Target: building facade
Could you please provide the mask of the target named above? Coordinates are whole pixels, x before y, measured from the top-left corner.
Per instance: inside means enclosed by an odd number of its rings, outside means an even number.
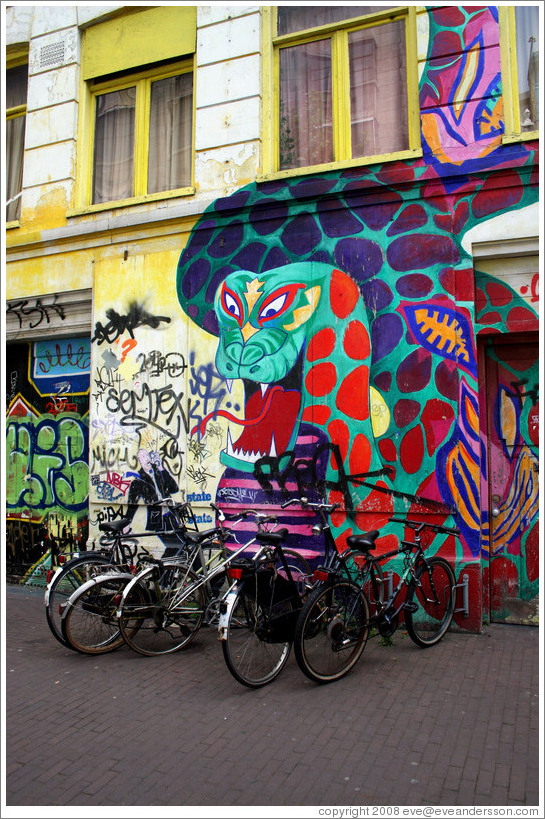
[[[161,550],[162,501],[187,499],[203,528],[214,524],[213,501],[230,513],[248,507],[275,511],[293,546],[317,563],[322,547],[307,509],[280,506],[290,496],[339,502],[331,521],[339,548],[349,535],[379,528],[378,550],[388,552],[406,532],[391,516],[458,526],[460,537],[437,535],[427,547],[452,561],[459,586],[455,623],[461,630],[478,631],[488,620],[537,623],[539,567],[538,509],[539,85],[540,5],[520,6],[50,6],[17,6],[5,8],[7,181],[6,244],[6,555],[8,575],[41,584],[57,553],[97,542],[99,522],[129,516],[134,530],[157,532],[156,549]],[[399,565],[387,564],[395,581]]]

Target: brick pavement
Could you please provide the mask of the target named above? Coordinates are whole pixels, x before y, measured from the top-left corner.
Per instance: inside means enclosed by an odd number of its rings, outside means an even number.
[[[478,636],[450,632],[439,645],[427,650],[418,649],[402,631],[395,634],[393,647],[371,640],[356,669],[337,683],[318,687],[300,673],[293,655],[279,679],[256,692],[242,687],[229,675],[213,630],[204,629],[185,651],[166,657],[144,658],[125,648],[99,657],[79,655],[57,644],[47,628],[41,592],[8,586],[6,594],[6,779],[3,805],[18,806],[198,806],[214,815],[214,806],[309,806],[309,811],[318,806],[537,806],[539,801],[539,766],[538,629],[494,624]]]

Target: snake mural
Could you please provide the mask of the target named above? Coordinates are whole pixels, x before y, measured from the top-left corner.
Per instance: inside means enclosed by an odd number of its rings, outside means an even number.
[[[401,533],[387,521],[392,512],[429,514],[435,522],[456,522],[461,532],[460,540],[436,538],[431,548],[456,561],[457,574],[468,573],[473,612],[463,627],[478,626],[480,620],[479,561],[486,546],[488,519],[480,494],[487,471],[479,422],[477,333],[487,330],[487,309],[481,300],[478,320],[475,313],[475,275],[473,258],[463,244],[466,233],[484,220],[533,205],[538,199],[536,143],[502,145],[500,51],[489,47],[498,25],[494,7],[430,9],[428,60],[419,85],[424,154],[421,159],[251,184],[212,204],[198,221],[178,262],[177,288],[180,305],[193,323],[218,339],[215,366],[227,386],[244,384],[244,400],[227,401],[191,429],[191,438],[206,442],[209,424],[222,416],[229,428],[222,445],[217,501],[223,507],[271,505],[290,526],[291,536],[310,558],[319,556],[320,547],[311,532],[312,519],[303,512],[284,515],[279,504],[290,495],[320,496],[341,504],[331,519],[338,546],[349,534],[381,528],[380,549],[389,549]],[[534,312],[516,292],[509,288],[509,298],[494,316],[494,333],[536,321]],[[537,495],[527,502],[525,525],[527,530],[537,514]],[[501,515],[509,518],[507,497]]]

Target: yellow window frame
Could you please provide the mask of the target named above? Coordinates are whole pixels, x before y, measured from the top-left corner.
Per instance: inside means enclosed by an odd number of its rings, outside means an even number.
[[[147,194],[149,147],[151,91],[151,83],[190,72],[195,78],[194,57],[165,66],[138,71],[116,79],[107,78],[102,81],[87,82],[82,79],[80,87],[80,113],[78,129],[78,143],[79,147],[76,174],[76,207],[68,212],[68,216],[73,216],[88,212],[106,210],[181,196],[193,195],[195,191],[194,173],[195,87],[193,83],[191,158],[191,179],[190,184],[181,188]],[[126,199],[93,204],[92,199],[94,157],[96,100],[98,96],[130,87],[136,87],[133,180],[133,196]]]
[[[518,77],[515,6],[498,6],[499,20],[503,107],[505,130],[502,139],[503,143],[526,141],[539,138],[539,129],[522,133],[520,119],[520,111],[518,85]]]
[[[263,98],[263,117],[262,173],[257,178],[261,180],[284,178],[367,164],[422,157],[418,87],[416,7],[401,7],[315,28],[279,36],[276,35],[276,6],[265,6],[262,11],[263,61],[262,76]],[[399,152],[353,158],[351,154],[350,100],[346,90],[349,86],[349,69],[348,36],[350,32],[372,27],[399,19],[405,19],[409,148]],[[279,54],[282,47],[303,44],[325,38],[331,39],[332,57],[332,95],[334,162],[279,171]]]

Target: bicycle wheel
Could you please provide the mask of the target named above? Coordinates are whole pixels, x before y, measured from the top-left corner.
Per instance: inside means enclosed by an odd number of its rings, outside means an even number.
[[[45,591],[45,606],[47,623],[53,635],[61,644],[66,645],[61,628],[61,613],[60,609],[74,592],[78,588],[91,577],[104,573],[106,567],[111,562],[107,556],[90,552],[90,553],[73,558],[56,573]]]
[[[302,610],[297,623],[294,642],[295,654],[299,666],[305,675],[315,682],[320,683],[332,682],[341,678],[356,664],[364,650],[369,634],[369,606],[365,594],[357,584],[347,580],[339,580],[333,584],[316,588],[309,597]]]
[[[229,671],[238,682],[250,688],[258,688],[271,682],[278,676],[288,659],[292,644],[291,640],[272,642],[265,638],[270,622],[269,604],[259,602],[259,596],[243,587],[237,595],[229,617],[226,638],[222,643],[224,658]]]
[[[411,581],[407,593],[405,616],[405,622],[408,634],[415,643],[421,647],[427,647],[435,644],[444,636],[450,625],[454,614],[455,598],[455,580],[454,573],[449,563],[442,558],[435,556],[427,560],[427,564],[418,568],[416,578]]]
[[[93,578],[73,594],[69,600],[61,624],[62,634],[67,646],[81,653],[92,654],[99,654],[114,650],[123,643],[117,620],[116,612],[125,586],[133,579],[131,574],[118,572]]]
[[[124,595],[120,608],[118,621],[122,637],[131,649],[145,656],[152,656],[172,653],[186,646],[194,637],[202,624],[205,610],[205,597],[202,587],[196,587],[199,580],[195,572],[185,564],[175,563],[163,563],[162,571],[155,567],[151,571],[147,570],[135,579]]]

